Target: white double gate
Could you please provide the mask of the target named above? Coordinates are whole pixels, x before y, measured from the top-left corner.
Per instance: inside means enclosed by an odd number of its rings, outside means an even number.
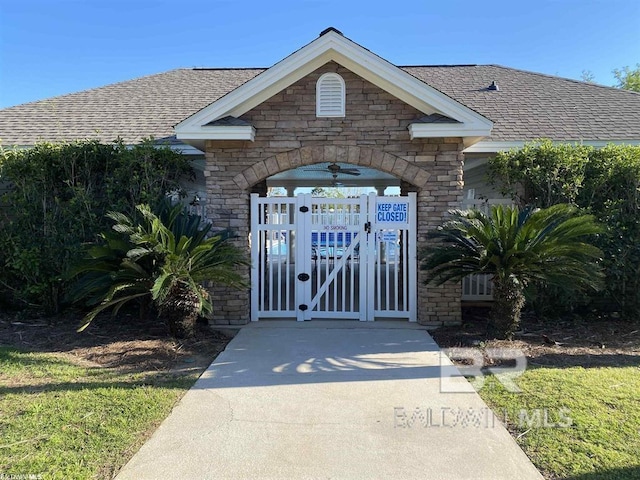
[[[295,197],[259,197],[256,193],[251,196],[251,245],[252,257],[251,280],[251,321],[267,318],[289,318],[301,321],[315,319],[354,319],[366,321],[382,318],[402,318],[416,322],[417,283],[416,236],[416,194],[411,192],[407,197],[379,197],[373,194],[347,199],[319,198],[306,194]]]

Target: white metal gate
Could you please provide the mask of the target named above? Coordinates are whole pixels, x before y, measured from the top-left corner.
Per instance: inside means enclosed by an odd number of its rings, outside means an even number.
[[[356,319],[364,321],[380,318],[405,318],[411,321],[416,321],[417,262],[416,257],[416,195],[412,193],[407,197],[378,197],[374,194],[347,199],[317,198],[308,194],[295,197],[260,197],[255,193],[251,199],[252,300],[251,317],[253,321],[263,318],[294,318],[298,320],[323,319]]]

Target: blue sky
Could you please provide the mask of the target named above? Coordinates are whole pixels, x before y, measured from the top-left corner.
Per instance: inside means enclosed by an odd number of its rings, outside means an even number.
[[[182,67],[267,67],[314,39],[326,26],[335,26],[348,37],[397,65],[436,64],[496,64],[578,79],[584,69],[593,72],[597,83],[613,85],[612,69],[640,63],[640,0],[480,0],[366,1],[300,0],[288,2],[273,0],[172,0],[0,0],[0,108]]]

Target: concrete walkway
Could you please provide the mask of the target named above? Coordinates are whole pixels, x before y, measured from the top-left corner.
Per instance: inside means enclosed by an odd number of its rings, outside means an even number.
[[[117,479],[403,479],[542,479],[540,475],[501,424],[490,412],[476,393],[440,393],[440,350],[424,329],[402,322],[273,322],[265,321],[244,327],[185,396],[151,438],[122,470]],[[464,387],[466,379],[455,379]]]

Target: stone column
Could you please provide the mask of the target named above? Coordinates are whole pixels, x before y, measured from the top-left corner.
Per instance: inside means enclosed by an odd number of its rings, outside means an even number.
[[[463,194],[463,160],[461,151],[463,147],[461,138],[429,139],[427,144],[423,145],[425,154],[416,156],[415,163],[430,174],[426,183],[418,191],[417,199],[418,221],[417,243],[419,256],[434,246],[434,240],[428,239],[428,232],[436,228],[443,223],[449,210],[460,206]],[[418,320],[420,324],[440,325],[457,324],[461,323],[461,282],[449,282],[441,286],[426,285],[427,276],[425,271],[418,270]],[[404,194],[413,187],[403,182],[401,188]]]
[[[233,180],[234,176],[238,174],[243,168],[226,149],[233,153],[233,148],[242,149],[242,142],[208,142],[205,156],[206,162],[204,173],[206,178],[207,196],[207,213],[216,230],[229,229],[234,233],[235,237],[232,241],[236,246],[245,252],[246,258],[250,261],[249,234],[249,225],[250,201],[249,190],[242,190]],[[239,290],[219,285],[214,282],[210,283],[208,288],[214,308],[213,322],[217,324],[244,324],[249,322],[250,316],[250,288]],[[238,270],[248,283],[250,279],[250,270],[248,266],[238,267]]]

